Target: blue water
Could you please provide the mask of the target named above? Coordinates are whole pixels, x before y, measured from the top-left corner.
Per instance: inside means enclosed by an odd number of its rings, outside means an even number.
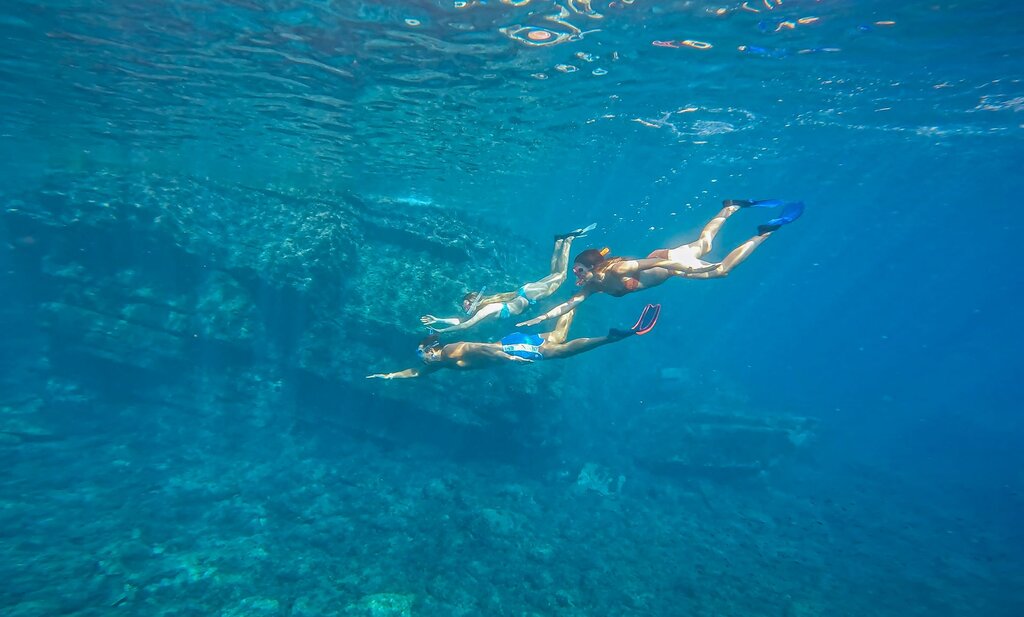
[[[700,1],[342,2],[28,2],[9,0],[0,9],[0,317],[4,335],[0,356],[0,606],[4,615],[766,615],[1024,615],[1024,471],[1019,311],[1024,145],[1024,6],[1013,2]],[[594,297],[580,308],[571,336],[601,336],[609,326],[628,326],[648,301],[664,306],[655,331],[568,360],[399,381],[366,380],[364,375],[415,367],[420,314],[454,315],[465,291],[505,291],[548,274],[551,236],[595,221],[598,230],[577,243],[632,257],[691,241],[727,198],[779,198],[806,202],[804,217],[774,234],[725,280],[677,280],[626,298]],[[774,214],[753,208],[734,215],[719,234],[712,257],[718,260]],[[515,327],[509,320],[471,330],[451,340],[495,341]],[[528,317],[570,297],[572,280]]]

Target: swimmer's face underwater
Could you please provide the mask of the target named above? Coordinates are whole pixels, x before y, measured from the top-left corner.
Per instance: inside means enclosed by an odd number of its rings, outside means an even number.
[[[417,350],[417,354],[424,363],[425,364],[430,364],[442,360],[441,345],[436,345],[428,347],[420,346]]]
[[[573,266],[573,272],[577,279],[576,286],[581,287],[588,283],[594,276],[593,270],[594,269],[578,263]]]
[[[465,295],[461,304],[464,314],[471,315],[474,311],[474,309],[479,300],[479,292],[472,292]]]

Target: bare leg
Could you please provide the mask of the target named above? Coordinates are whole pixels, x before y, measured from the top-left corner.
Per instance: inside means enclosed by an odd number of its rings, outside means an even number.
[[[708,222],[702,230],[698,239],[689,245],[696,248],[695,256],[699,258],[704,256],[712,250],[713,241],[719,231],[726,220],[733,214],[741,209],[738,205],[725,205],[719,213]]]
[[[526,297],[529,304],[551,296],[567,279],[568,263],[573,236],[566,238],[556,239],[551,260],[551,274],[539,281],[524,284],[521,288],[514,291],[501,293],[485,297],[479,302],[478,306],[496,303],[511,303],[516,301],[521,295]],[[524,305],[515,314],[519,314],[528,305]]]
[[[553,258],[552,268],[551,272],[554,276],[559,274],[564,277],[568,271],[571,248],[575,236],[564,239],[560,242],[562,246],[558,247],[556,242],[557,259]]]
[[[545,278],[535,282],[525,284],[522,289],[528,300],[532,302],[549,297],[564,283],[567,277],[569,259],[573,237],[556,240],[551,262],[551,273]]]
[[[549,297],[566,281],[566,274],[564,271],[560,274],[552,274],[539,281],[526,284],[522,288],[527,299],[532,302]]]
[[[555,328],[551,331],[542,335],[545,341],[545,345],[562,345],[566,341],[570,327],[574,317],[575,311],[573,310],[561,316],[557,321]]]
[[[728,275],[730,271],[741,263],[765,240],[771,235],[771,231],[763,234],[754,236],[733,250],[719,263],[717,268],[706,272],[692,273],[683,273],[680,275],[686,278],[701,279],[706,279],[723,277]]]
[[[568,331],[576,311],[572,310],[559,318],[554,330],[543,335],[544,339],[541,349],[545,359],[560,359],[570,357],[628,337],[633,332],[625,332],[623,336],[610,336],[583,338],[578,338],[567,342]]]
[[[568,263],[568,259],[571,246],[572,238],[565,239],[556,239],[551,260],[550,274],[554,275],[561,271],[562,273],[566,270]]]
[[[713,242],[725,221],[733,214],[742,208],[737,205],[724,205],[721,211],[707,223],[701,232],[697,240],[687,244],[681,245],[673,249],[659,249],[649,254],[647,258],[672,260],[682,264],[690,269],[706,271],[711,264],[700,259],[712,250]]]
[[[560,359],[569,357],[592,350],[598,347],[621,340],[628,337],[618,337],[604,336],[602,337],[579,338],[563,343],[553,343],[550,339],[540,348],[543,354],[545,359]]]

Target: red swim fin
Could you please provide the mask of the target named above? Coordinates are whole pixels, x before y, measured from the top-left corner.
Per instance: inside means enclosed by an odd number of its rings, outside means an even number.
[[[632,329],[636,335],[641,336],[651,331],[656,324],[660,315],[661,305],[659,304],[654,305],[648,304],[640,315],[640,317]]]
[[[643,310],[637,321],[630,329],[635,332],[640,326],[643,321],[645,316],[648,312],[651,306],[649,303]]]

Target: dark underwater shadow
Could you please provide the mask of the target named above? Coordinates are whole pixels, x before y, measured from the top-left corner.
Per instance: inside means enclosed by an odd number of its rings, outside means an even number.
[[[372,443],[383,452],[414,450],[458,464],[482,464],[511,465],[528,474],[542,474],[556,464],[556,447],[540,443],[535,439],[541,429],[532,422],[533,413],[522,413],[517,423],[501,417],[488,418],[486,424],[464,424],[428,410],[411,399],[399,403],[379,398],[372,392],[325,380],[309,373],[299,372],[289,378],[295,403],[295,432],[316,441],[318,453],[330,457],[339,439],[355,439]]]

